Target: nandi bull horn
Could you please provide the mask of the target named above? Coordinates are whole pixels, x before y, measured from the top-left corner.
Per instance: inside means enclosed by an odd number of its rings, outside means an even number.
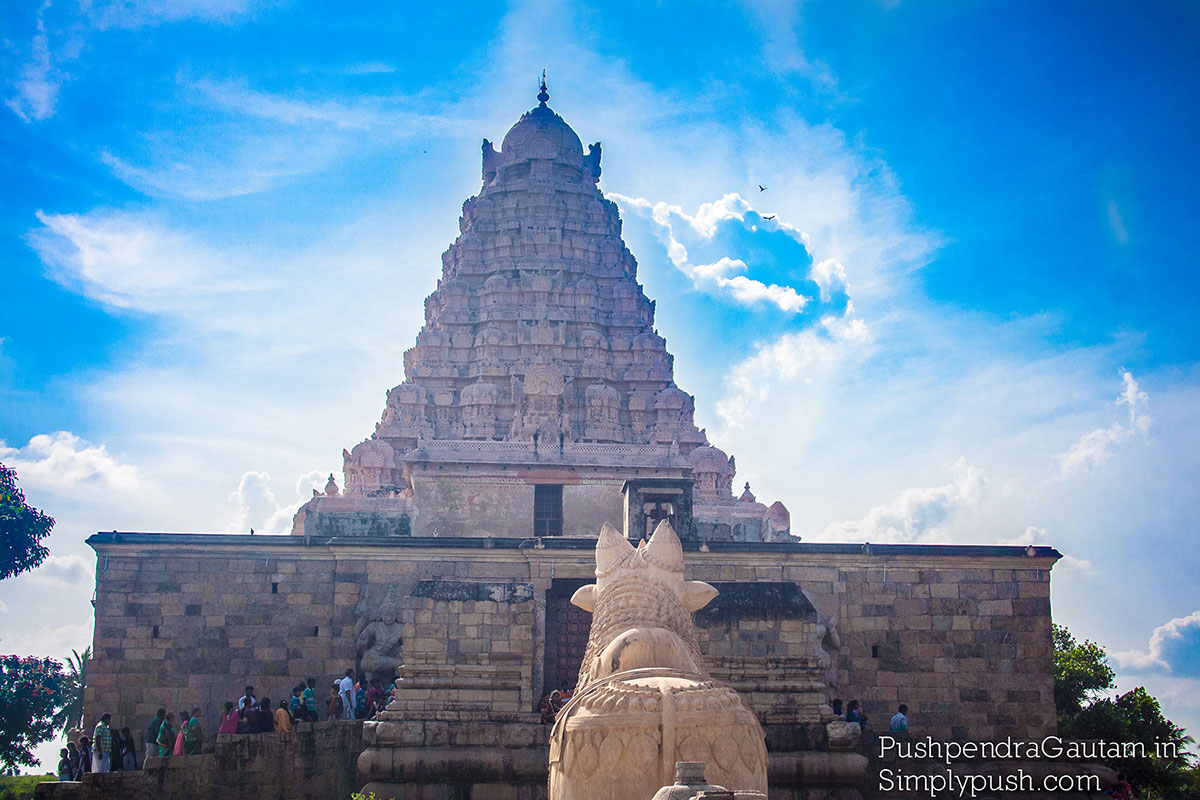
[[[755,716],[734,691],[708,678],[690,614],[717,597],[717,589],[702,581],[685,581],[682,544],[671,526],[663,520],[648,541],[635,547],[610,525],[603,525],[596,547],[596,583],[578,589],[571,601],[594,615],[574,697],[558,715],[551,737],[549,800],[616,800],[631,797],[648,797],[673,778],[675,761],[703,761],[709,764],[710,779],[727,787],[760,792],[766,791],[766,752],[762,730]]]

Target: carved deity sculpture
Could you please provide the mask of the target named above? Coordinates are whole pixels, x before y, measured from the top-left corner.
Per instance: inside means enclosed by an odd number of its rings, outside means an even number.
[[[367,676],[369,681],[378,680],[386,682],[390,680],[402,662],[402,647],[403,625],[401,619],[401,609],[395,593],[395,588],[390,586],[382,601],[372,610],[369,604],[369,589],[365,591],[357,609],[356,646],[361,653],[360,668]]]
[[[649,540],[636,548],[610,525],[604,524],[596,546],[596,583],[577,590],[571,602],[594,614],[576,693],[558,715],[551,735],[549,800],[619,800],[650,796],[674,779],[676,761],[707,762],[709,779],[731,789],[766,792],[767,757],[763,732],[754,714],[733,690],[707,677],[690,614],[708,604],[718,592],[707,583],[684,580],[681,542],[669,523],[662,521]]]

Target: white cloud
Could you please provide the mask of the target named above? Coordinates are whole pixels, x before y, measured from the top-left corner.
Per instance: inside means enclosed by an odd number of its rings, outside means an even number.
[[[23,448],[12,448],[0,439],[0,460],[16,472],[22,485],[34,485],[59,493],[66,493],[90,487],[121,492],[132,492],[142,487],[142,480],[138,470],[134,466],[118,463],[108,452],[105,445],[94,445],[67,431],[33,436]]]
[[[760,281],[750,279],[743,275],[727,276],[727,272],[736,271],[743,272],[748,268],[744,261],[723,257],[717,263],[695,266],[692,270],[692,274],[699,284],[707,279],[719,287],[728,288],[735,299],[748,305],[764,300],[779,306],[780,310],[796,312],[802,310],[808,299],[789,287],[784,287],[774,284],[767,285]]]
[[[67,624],[53,627],[45,625],[35,629],[15,630],[11,627],[13,619],[7,619],[0,628],[0,649],[7,653],[46,656],[62,661],[73,651],[81,652],[92,643],[93,623],[89,618],[86,622]],[[91,617],[91,609],[88,607],[86,615],[81,611],[80,616]]]
[[[44,0],[37,13],[34,32],[12,85],[16,94],[5,99],[5,104],[26,123],[36,122],[51,118],[57,110],[59,93],[64,83],[83,71],[80,58],[90,36],[96,32],[114,28],[131,29],[187,20],[207,22],[229,23],[251,11],[258,4],[249,0],[126,0],[54,4],[49,0]],[[52,8],[56,12],[52,21],[48,21]]]
[[[180,115],[171,126],[146,131],[137,141],[126,143],[122,153],[111,147],[102,153],[102,160],[118,178],[139,190],[155,196],[208,201],[267,191],[288,179],[319,172],[351,152],[358,160],[375,147],[394,151],[398,142],[429,137],[460,137],[465,129],[480,127],[479,123],[469,123],[459,111],[439,112],[438,107],[445,104],[418,93],[380,96],[363,95],[347,98],[266,92],[253,88],[244,80],[178,77]]]
[[[1113,657],[1122,668],[1134,673],[1164,672],[1189,677],[1200,677],[1200,609],[1185,617],[1175,618],[1155,628],[1150,637],[1147,651],[1130,650],[1114,653]]]
[[[193,296],[225,294],[250,288],[241,278],[233,276],[234,260],[212,251],[202,244],[139,216],[118,213],[66,214],[47,214],[40,211],[36,215],[43,226],[30,232],[28,238],[54,281],[110,306],[148,310],[165,310],[195,301]]]
[[[1107,427],[1095,429],[1084,435],[1065,452],[1058,455],[1059,467],[1058,477],[1065,478],[1094,470],[1108,461],[1116,447],[1132,438],[1136,434],[1147,434],[1152,420],[1144,411],[1149,396],[1141,390],[1131,373],[1123,370],[1122,375],[1124,389],[1115,403],[1128,406],[1128,423],[1116,422]]]
[[[810,59],[801,44],[802,14],[803,3],[792,0],[741,0],[742,6],[763,36],[762,56],[765,67],[778,75],[784,76],[794,73],[808,78],[815,87],[827,91],[836,89],[837,81],[834,72],[823,62]]]
[[[878,542],[906,542],[927,541],[945,532],[946,527],[963,511],[978,507],[982,499],[985,480],[984,470],[971,466],[963,456],[952,465],[953,479],[950,483],[934,487],[907,489],[890,503],[872,508],[868,514],[860,520],[835,523],[827,527],[823,535],[824,539]]]
[[[1026,546],[1030,545],[1047,546],[1053,546],[1048,531],[1044,528],[1028,526],[1022,534],[1012,539],[1001,539],[998,543],[1004,545],[1011,545]],[[1063,572],[1076,572],[1093,576],[1096,572],[1089,561],[1064,553],[1056,569]]]
[[[229,500],[237,506],[236,515],[228,530],[234,533],[246,533],[252,530],[258,533],[274,534],[288,532],[291,527],[292,519],[301,504],[311,498],[311,491],[324,486],[328,476],[315,470],[298,477],[296,485],[297,500],[289,504],[279,504],[270,486],[270,476],[264,472],[251,471],[243,474],[236,491],[229,495]]]
[[[849,293],[849,287],[845,270],[843,266],[837,259],[827,258],[813,265],[812,276],[820,288],[822,301],[828,301],[835,290]]]
[[[808,238],[794,226],[778,220],[763,220],[747,201],[736,193],[725,194],[719,201],[702,203],[695,215],[689,215],[680,207],[662,202],[652,203],[644,198],[634,198],[611,192],[607,196],[629,209],[648,215],[658,227],[656,234],[662,238],[668,257],[674,265],[691,278],[697,288],[713,287],[726,290],[731,298],[745,306],[767,301],[785,312],[797,313],[803,310],[810,299],[792,287],[763,281],[741,274],[730,277],[731,272],[745,273],[749,268],[745,260],[724,256],[710,264],[693,264],[689,262],[689,251],[674,226],[676,221],[682,222],[694,236],[712,241],[722,222],[732,219],[744,224],[748,214],[753,214],[752,225],[768,225],[771,230],[784,231],[807,250]],[[842,273],[842,286],[846,285]]]
[[[36,569],[29,573],[26,579],[32,583],[45,584],[55,584],[71,586],[89,586],[95,582],[95,568],[94,559],[79,555],[55,556],[51,555]]]
[[[64,77],[53,63],[44,16],[51,3],[47,0],[39,11],[36,23],[36,32],[31,42],[29,58],[19,71],[20,76],[14,83],[17,94],[4,101],[24,122],[40,121],[53,115],[57,101],[57,94]]]
[[[759,409],[770,397],[773,390],[785,391],[790,384],[812,382],[817,375],[831,371],[848,358],[866,356],[873,340],[864,321],[827,317],[817,327],[784,335],[769,345],[760,346],[757,353],[731,369],[726,379],[723,393],[716,405],[716,412],[729,427],[740,428],[757,419]]]

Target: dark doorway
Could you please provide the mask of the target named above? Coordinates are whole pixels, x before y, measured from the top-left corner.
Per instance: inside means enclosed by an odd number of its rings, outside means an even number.
[[[570,603],[570,598],[576,590],[588,582],[579,580],[554,580],[547,594],[543,695],[555,689],[567,689],[575,686],[587,643],[592,615]]]

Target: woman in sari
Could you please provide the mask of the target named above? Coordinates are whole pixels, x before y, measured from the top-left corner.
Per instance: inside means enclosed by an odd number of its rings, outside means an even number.
[[[200,707],[194,707],[187,724],[183,730],[185,737],[184,742],[186,755],[200,755],[202,752],[203,738],[199,716],[201,712]]]
[[[238,732],[239,715],[236,711],[232,702],[227,701],[219,720],[218,735],[223,734],[234,734]]]
[[[189,713],[185,710],[181,710],[180,715],[180,726],[175,739],[173,753],[176,756],[182,756],[186,754],[185,745],[185,734],[189,720]]]

